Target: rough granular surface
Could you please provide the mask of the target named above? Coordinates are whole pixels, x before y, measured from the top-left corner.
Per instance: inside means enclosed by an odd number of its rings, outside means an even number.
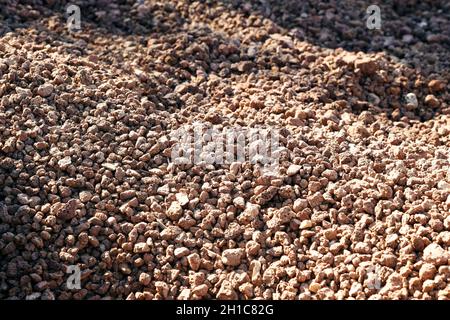
[[[4,0],[0,6],[0,299],[450,299],[450,1],[393,0],[380,5],[381,29],[368,29],[366,22],[367,1],[249,1],[127,0],[110,1]],[[210,124],[220,129],[264,126],[280,131],[278,172],[267,175],[253,162],[175,164],[171,153],[177,142],[170,133],[192,123]],[[68,31],[66,7],[71,3],[80,7],[81,31]],[[68,288],[69,271],[74,266],[81,271],[80,288]]]

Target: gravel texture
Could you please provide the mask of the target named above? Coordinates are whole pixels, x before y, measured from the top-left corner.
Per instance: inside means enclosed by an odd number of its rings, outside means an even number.
[[[381,6],[382,21],[381,30],[367,30],[365,16],[367,1],[148,1],[70,1],[81,8],[81,31],[71,33],[66,29],[65,1],[2,1],[0,11],[0,299],[450,299],[450,91],[450,1],[391,0]],[[262,176],[252,163],[177,166],[170,162],[172,131],[195,120],[223,127],[263,125],[280,129],[285,150],[280,157],[280,172],[275,176]],[[80,290],[66,288],[67,267],[77,264],[82,270]]]

